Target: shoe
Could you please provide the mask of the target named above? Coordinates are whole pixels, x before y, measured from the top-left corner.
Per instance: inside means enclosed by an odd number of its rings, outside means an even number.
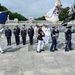
[[[58,51],[58,49],[53,49],[56,51]]]
[[[1,51],[1,54],[5,53],[3,52],[5,51]]]
[[[41,49],[41,51],[46,51],[43,49]]]
[[[74,50],[72,48],[69,50]]]
[[[66,50],[64,51],[68,51],[70,50]]]
[[[41,51],[37,51],[37,53],[41,53]]]
[[[6,45],[9,46],[9,44]]]

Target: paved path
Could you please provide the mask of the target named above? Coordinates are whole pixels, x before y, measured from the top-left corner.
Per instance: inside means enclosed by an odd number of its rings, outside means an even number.
[[[0,54],[0,75],[75,75],[75,36],[73,33],[73,46],[74,50],[73,51],[65,52],[64,49],[65,45],[64,44],[64,34],[60,34],[58,42],[59,42],[58,44],[58,48],[59,50],[55,52],[50,52],[49,50],[49,46],[51,45],[45,45],[45,51],[40,53],[37,53],[36,51],[37,43],[34,43],[33,47],[32,45],[31,47],[28,43],[28,40],[27,43],[24,47],[21,43],[19,46],[16,46],[14,41],[14,37],[12,37],[12,45],[10,46],[6,46],[6,39],[4,38],[0,39],[1,42],[3,46],[3,48],[5,51],[5,53],[4,54]]]

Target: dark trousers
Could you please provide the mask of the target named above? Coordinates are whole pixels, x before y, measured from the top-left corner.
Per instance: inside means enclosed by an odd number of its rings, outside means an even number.
[[[57,43],[56,39],[53,39],[52,37],[52,44],[50,50],[51,52],[53,49],[56,50]]]
[[[18,45],[20,44],[20,37],[19,36],[15,36],[15,40],[17,46]]]
[[[22,37],[22,42],[24,46],[26,43],[26,37]]]
[[[33,43],[33,36],[28,38],[30,39],[30,45],[34,44]]]
[[[65,50],[71,50],[72,49],[72,45],[71,40],[67,40],[67,41],[66,45]]]
[[[7,39],[7,45],[11,45],[11,37],[6,37]]]

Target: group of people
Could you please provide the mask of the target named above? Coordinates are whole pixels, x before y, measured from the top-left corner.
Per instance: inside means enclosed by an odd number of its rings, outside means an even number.
[[[42,51],[44,51],[44,46],[45,44],[49,44],[50,40],[50,35],[52,39],[52,44],[50,50],[51,51],[52,51],[57,50],[56,45],[57,47],[57,41],[59,34],[58,26],[56,26],[54,27],[53,25],[52,30],[48,27],[48,25],[44,26],[39,26],[38,33],[38,41],[37,52],[40,53]],[[54,49],[55,50],[53,50],[53,49]]]
[[[36,42],[38,43],[37,48],[37,52],[40,53],[42,51],[44,51],[44,47],[46,43],[47,45],[51,42],[49,41],[52,40],[51,44],[50,51],[53,52],[58,50],[57,47],[58,42],[59,32],[58,26],[53,26],[51,30],[48,26],[49,25],[43,25],[45,26],[40,25],[36,25],[34,29],[31,25],[28,29],[27,29],[25,25],[22,26],[22,29],[19,28],[17,24],[13,30],[13,33],[15,37],[15,41],[16,45],[19,45],[20,43],[20,34],[22,38],[22,42],[24,46],[26,44],[26,40],[27,34],[27,32],[29,37],[30,43],[30,45],[34,45],[33,44],[34,39],[33,41],[34,34],[37,40]],[[72,26],[68,26],[67,28],[66,26],[65,36],[66,44],[65,51],[73,50],[72,45],[71,38],[72,40],[72,33],[74,33],[74,30],[72,30]],[[7,46],[10,45],[11,45],[11,41],[12,31],[9,27],[8,25],[5,30],[5,34],[7,41]],[[0,45],[0,49],[1,53],[5,53],[4,52],[1,47]]]
[[[58,50],[57,47],[58,42],[59,32],[58,26],[53,26],[51,32],[51,37],[52,43],[51,44],[50,51],[53,52]],[[38,41],[37,52],[40,53],[42,51],[44,51],[44,45],[46,42],[45,43],[46,32],[44,32],[45,28],[44,31],[42,26],[41,25],[38,31]],[[71,38],[72,40],[72,33],[74,33],[75,32],[72,28],[72,26],[67,26],[66,29],[65,34],[65,38],[66,42],[65,51],[73,50],[72,45]],[[48,32],[48,34],[49,34],[49,33]],[[50,36],[49,35],[49,37],[50,37]]]
[[[30,41],[30,45],[34,44],[33,43],[34,30],[31,25],[28,29],[28,31],[24,24],[22,27],[22,29],[19,28],[17,24],[13,30],[13,33],[15,37],[15,41],[16,45],[19,45],[20,43],[20,34],[22,38],[22,42],[24,46],[26,43],[27,31],[28,33],[28,34]],[[7,26],[5,30],[5,34],[7,41],[7,46],[12,44],[11,43],[12,30]]]

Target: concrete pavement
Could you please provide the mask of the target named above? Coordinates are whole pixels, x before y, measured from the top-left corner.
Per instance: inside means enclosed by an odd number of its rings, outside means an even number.
[[[0,54],[0,75],[75,75],[75,36],[73,33],[73,48],[74,50],[67,52],[64,51],[65,44],[63,43],[65,42],[64,37],[64,33],[62,34],[60,34],[58,42],[58,48],[59,50],[55,52],[50,52],[49,49],[51,44],[49,45],[45,45],[45,51],[40,53],[37,53],[36,51],[37,45],[38,44],[34,42],[34,45],[33,46],[29,45],[28,41],[27,42],[27,43],[24,47],[21,43],[19,46],[16,46],[14,40],[14,35],[12,38],[12,45],[10,46],[6,46],[6,40],[5,38],[1,38],[0,40],[2,44],[3,48],[5,51],[5,53],[4,54]],[[28,40],[28,38],[26,39]]]

